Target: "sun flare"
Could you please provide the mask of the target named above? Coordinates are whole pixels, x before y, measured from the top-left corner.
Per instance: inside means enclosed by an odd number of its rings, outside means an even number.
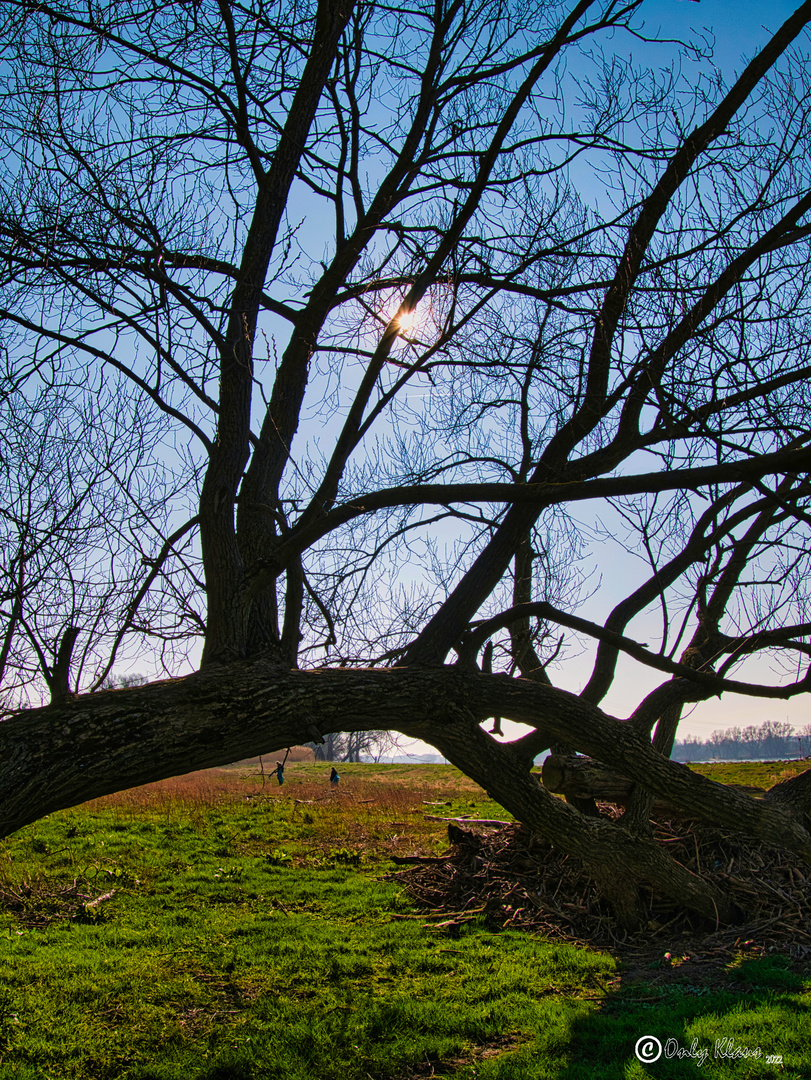
[[[396,321],[399,332],[403,334],[410,334],[415,330],[418,320],[416,308],[415,310],[404,312],[397,317]]]

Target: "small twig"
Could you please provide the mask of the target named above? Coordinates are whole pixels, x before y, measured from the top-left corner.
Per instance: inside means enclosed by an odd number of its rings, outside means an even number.
[[[426,820],[446,822],[453,822],[470,825],[476,825],[490,827],[497,827],[511,825],[515,822],[496,819],[478,819],[470,817],[442,817],[424,813],[423,816]]]
[[[391,855],[390,860],[396,864],[437,863],[452,861],[455,856],[451,855],[438,857],[434,856],[401,856]]]

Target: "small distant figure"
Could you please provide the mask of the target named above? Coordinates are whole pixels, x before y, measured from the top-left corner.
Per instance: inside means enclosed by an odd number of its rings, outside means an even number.
[[[336,786],[338,785],[340,778],[338,773],[334,767],[332,767],[330,775],[330,781],[331,785]]]
[[[277,778],[278,783],[280,786],[284,784],[284,763],[277,761],[275,770]]]

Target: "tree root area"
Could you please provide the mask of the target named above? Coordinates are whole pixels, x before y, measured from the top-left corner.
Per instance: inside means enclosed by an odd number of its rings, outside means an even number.
[[[610,908],[579,860],[563,854],[521,825],[510,825],[496,832],[448,827],[453,848],[449,859],[420,863],[391,875],[421,907],[427,926],[457,934],[465,923],[485,915],[490,924],[504,929],[521,929],[572,943],[637,953],[662,953],[663,949],[701,945],[702,952],[765,951],[772,948],[801,960],[811,956],[811,870],[799,869],[793,854],[699,822],[663,821],[653,826],[656,838],[676,861],[725,890],[744,915],[735,926],[712,925],[642,886],[649,918],[634,934],[619,928]]]

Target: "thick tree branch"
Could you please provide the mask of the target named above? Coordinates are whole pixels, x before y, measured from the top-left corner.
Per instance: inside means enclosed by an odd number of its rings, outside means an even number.
[[[212,448],[200,498],[201,545],[208,587],[208,629],[202,663],[227,657],[240,658],[247,649],[248,613],[240,602],[243,566],[236,536],[233,511],[238,485],[248,458],[253,377],[253,343],[264,284],[286,203],[326,82],[335,59],[338,43],[352,11],[353,0],[319,0],[311,49],[270,166],[259,187],[251,224],[243,249],[239,278],[231,299],[227,330],[220,358],[220,405],[217,438]]]
[[[51,811],[122,788],[263,753],[309,739],[313,723],[322,733],[387,727],[441,742],[441,731],[464,716],[472,734],[486,717],[498,714],[521,723],[541,722],[557,739],[609,765],[663,797],[704,817],[787,847],[811,862],[811,836],[785,815],[737,794],[662,756],[628,726],[564,692],[530,680],[460,671],[455,668],[422,669],[289,671],[263,660],[215,667],[178,680],[88,695],[55,709],[30,710],[0,724],[0,823],[6,834]],[[503,749],[525,768],[522,740]]]
[[[384,509],[402,506],[437,505],[482,502],[532,506],[538,509],[554,505],[636,494],[683,490],[700,490],[708,485],[745,482],[774,474],[803,472],[811,468],[811,447],[754,456],[735,462],[635,475],[589,478],[553,483],[504,484],[500,482],[438,485],[410,485],[366,493],[336,507],[312,524],[295,526],[278,545],[272,559],[259,560],[252,569],[254,577],[249,586],[251,590],[263,588],[294,558],[334,530],[354,519]]]

